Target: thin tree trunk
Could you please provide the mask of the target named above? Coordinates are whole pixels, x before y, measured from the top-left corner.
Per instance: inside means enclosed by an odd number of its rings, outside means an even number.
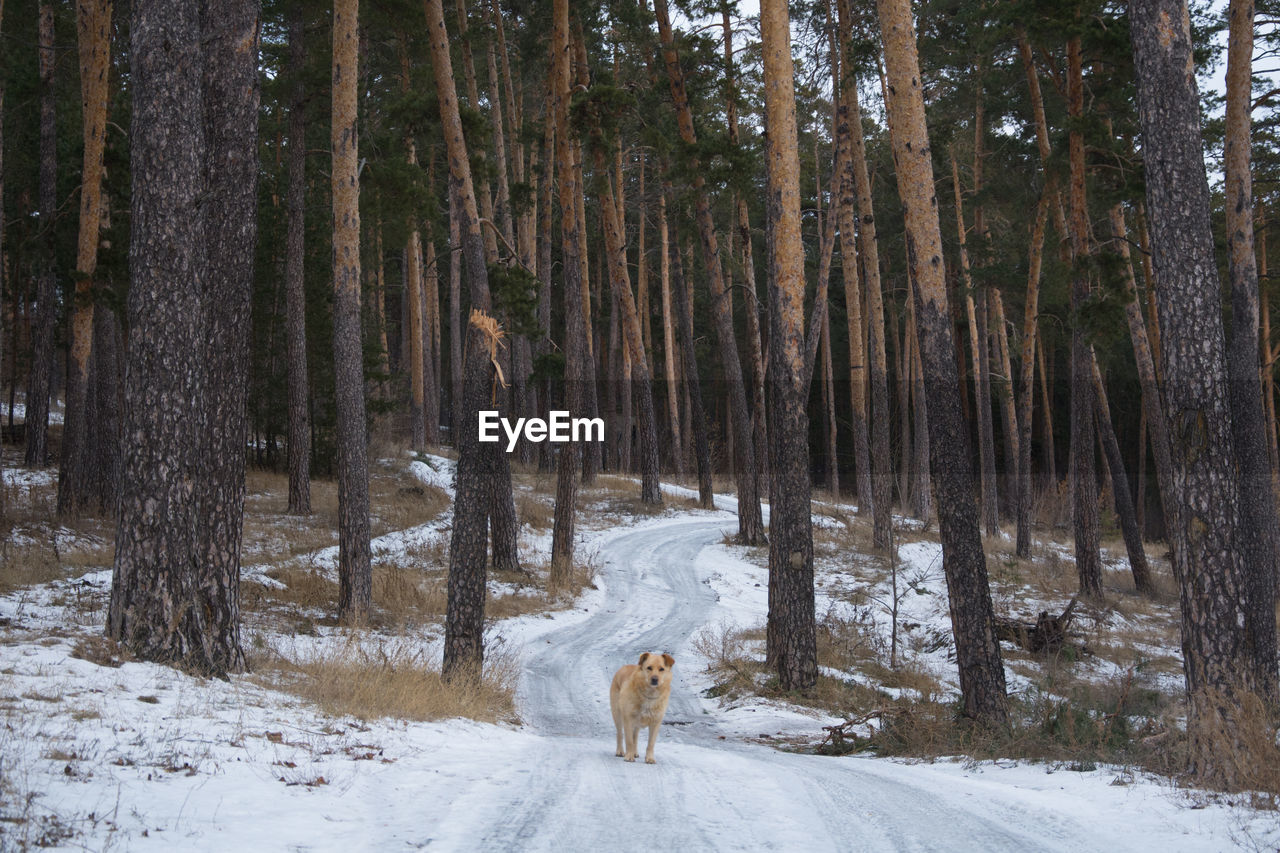
[[[1276,612],[1275,607],[1280,532],[1271,469],[1259,369],[1259,286],[1254,236],[1251,160],[1251,93],[1254,32],[1254,0],[1230,0],[1225,149],[1226,215],[1233,321],[1229,352],[1231,420],[1238,461],[1242,499],[1240,506],[1244,556],[1243,565],[1249,598],[1248,614],[1256,690],[1272,704],[1280,698],[1280,674],[1277,670]]]
[[[1039,373],[1041,378],[1042,415],[1044,466],[1047,487],[1057,489],[1059,481],[1056,470],[1056,451],[1054,447],[1053,419],[1052,414],[1050,386],[1050,378],[1046,368],[1046,347],[1043,335],[1038,333],[1036,339],[1038,354]]]
[[[423,346],[424,339],[422,306],[423,256],[422,241],[416,217],[411,212],[409,216],[406,252],[407,266],[405,300],[408,316],[407,329],[401,329],[409,341],[408,352],[410,387],[410,449],[421,450],[426,446],[424,357]],[[402,31],[397,34],[400,65],[400,85],[402,94],[407,94],[411,87],[406,34]],[[407,164],[411,170],[416,169],[418,161],[416,141],[411,133],[406,132],[403,139]]]
[[[1004,673],[998,644],[993,632],[993,613],[973,491],[973,476],[961,412],[933,175],[913,23],[909,0],[878,0],[887,78],[887,110],[900,193],[905,208],[907,241],[916,289],[917,318],[929,411],[930,442],[933,476],[937,491],[943,557],[965,714],[991,725],[1003,725],[1007,718]]]
[[[665,372],[666,372],[668,412],[672,437],[672,448],[677,474],[683,477],[684,469],[684,447],[681,436],[676,377],[678,355],[675,340],[670,276],[671,272],[672,244],[669,237],[666,213],[666,198],[664,192],[659,199],[660,270]]]
[[[1190,704],[1188,723],[1190,769],[1201,781],[1230,787],[1239,783],[1237,766],[1223,749],[1222,738],[1236,732],[1243,691],[1252,690],[1253,661],[1249,633],[1249,587],[1244,568],[1236,464],[1228,388],[1229,376],[1210,218],[1210,200],[1203,160],[1198,94],[1193,65],[1189,18],[1185,0],[1132,0],[1129,15],[1138,88],[1152,254],[1163,343],[1161,364],[1166,398],[1179,441],[1174,453],[1175,493],[1181,523],[1173,530],[1175,570],[1180,586],[1182,649]]]
[[[574,168],[569,119],[570,77],[569,64],[568,0],[553,0],[553,34],[551,48],[551,110],[557,130],[554,141],[559,174],[558,191],[561,213],[562,265],[564,273],[563,301],[565,322],[564,361],[565,405],[572,412],[583,412],[586,398],[586,363],[590,357],[583,311],[581,255],[584,251],[584,236],[579,227],[577,173]],[[573,569],[576,490],[580,448],[568,443],[558,453],[557,485],[550,573],[552,586],[557,586],[567,581]]]
[[[1152,595],[1155,590],[1148,563],[1123,461],[1123,457],[1111,421],[1110,407],[1102,375],[1095,356],[1092,360],[1092,370],[1097,402],[1097,416],[1099,436],[1111,477],[1113,498],[1129,560],[1136,591],[1145,595]]]
[[[728,391],[734,431],[741,439],[735,445],[739,529],[738,538],[744,544],[758,545],[765,539],[759,497],[757,467],[745,389],[719,254],[719,248],[703,177],[696,161],[692,165],[696,217],[705,266],[709,280],[713,314]],[[669,19],[666,0],[655,0],[654,6],[673,99],[676,108],[678,130],[683,141],[692,147],[697,141],[681,68]]]
[[[606,174],[601,209],[609,280],[621,312],[622,330],[630,359],[624,358],[623,392],[626,396],[624,400],[625,454],[629,456],[630,434],[630,396],[634,393],[640,407],[641,502],[647,504],[657,505],[662,503],[659,482],[658,444],[656,418],[653,402],[651,373],[645,351],[639,317],[631,290],[622,225],[619,221],[614,189]],[[597,168],[603,168],[602,157],[597,160]]]
[[[746,343],[752,371],[752,427],[754,439],[754,453],[757,470],[757,484],[768,481],[768,419],[766,415],[765,382],[765,366],[760,319],[761,306],[758,298],[747,200],[735,192],[735,205],[743,284],[747,292],[746,307]],[[738,89],[733,54],[733,43],[729,4],[722,6],[722,22],[726,76],[726,116],[730,146],[739,146],[738,104]]]
[[[1005,514],[1011,516],[1016,512],[1019,456],[1019,435],[1012,378],[1012,362],[1010,354],[1009,328],[1005,312],[1002,291],[997,287],[991,287],[988,299],[989,322],[988,331],[992,346],[991,359],[1000,367],[1000,373],[991,377],[991,386],[1001,410],[1003,431],[1005,469],[999,476],[1000,492],[1004,497]]]
[[[679,304],[678,317],[679,349],[683,357],[686,423],[686,436],[692,433],[699,489],[699,502],[701,507],[709,509],[714,507],[714,500],[709,442],[707,434],[707,418],[704,409],[694,341],[692,315],[692,295],[676,243],[673,239],[670,243],[670,271],[674,298]],[[664,196],[671,196],[671,184],[664,181]]]
[[[1073,266],[1071,292],[1071,307],[1073,315],[1071,357],[1071,431],[1070,458],[1075,558],[1081,593],[1088,598],[1101,600],[1103,596],[1095,452],[1095,414],[1097,407],[1094,390],[1091,349],[1080,316],[1091,296],[1087,260],[1090,250],[1085,191],[1084,135],[1078,124],[1083,114],[1083,87],[1080,36],[1075,36],[1068,43],[1068,97],[1070,114],[1075,122],[1069,136],[1070,190],[1070,229]]]
[[[484,314],[491,309],[486,252],[450,56],[450,40],[444,21],[441,0],[424,0],[440,117],[449,165],[451,190],[457,200],[457,211],[471,307],[461,405],[455,420],[460,426],[453,527],[451,536],[443,662],[445,676],[465,671],[477,671],[483,663],[483,635],[490,514],[502,508],[501,498],[509,497],[509,471],[506,455],[498,443],[480,445],[478,411],[494,406],[499,389],[492,366],[499,340],[486,334]],[[495,561],[505,556],[505,535],[494,537]],[[508,522],[495,521],[495,535]],[[460,7],[460,15],[465,21],[465,10]]]
[[[1174,497],[1174,452],[1169,423],[1156,371],[1154,357],[1144,321],[1141,303],[1134,276],[1122,207],[1117,204],[1110,211],[1111,234],[1121,260],[1121,270],[1127,294],[1126,313],[1141,390],[1143,410],[1150,435],[1166,534],[1171,548],[1176,547],[1174,528],[1180,524],[1177,514],[1177,503]]]
[[[835,390],[834,385],[831,348],[831,336],[829,315],[825,315],[822,326],[821,343],[823,367],[822,395],[826,425],[825,432],[826,444],[827,484],[832,500],[838,502],[840,497],[838,465],[836,409],[834,395]]]
[[[52,2],[41,2],[38,7],[38,34],[40,113],[39,144],[39,196],[37,301],[32,337],[32,357],[27,389],[25,421],[25,464],[29,467],[44,467],[48,462],[48,426],[54,367],[57,274],[55,252],[55,224],[57,217],[57,147],[54,81],[55,55],[54,7]]]
[[[956,157],[953,151],[950,158],[958,238],[958,247],[970,343],[970,356],[975,407],[979,438],[981,487],[981,515],[987,535],[995,535],[999,533],[997,496],[995,473],[993,429],[985,353],[979,320],[979,311],[974,295],[985,302],[985,291],[975,291],[967,252],[966,227],[963,214],[962,193]]]
[[[339,620],[352,623],[362,622],[370,615],[372,590],[367,449],[361,333],[359,171],[357,118],[358,100],[358,0],[334,0],[332,91],[332,164],[331,185],[334,213],[334,274],[335,298],[333,310],[339,494]]]
[[[922,357],[915,311],[914,283],[911,283],[908,299],[909,309],[909,334],[911,358],[911,376],[913,415],[915,423],[915,458],[913,466],[915,474],[915,517],[923,522],[928,522],[932,514],[933,491],[930,467],[931,453],[931,443],[929,425],[929,409],[925,389]]]
[[[1031,237],[1026,294],[1024,304],[1023,332],[1020,359],[1021,374],[1019,388],[1017,419],[1019,433],[1017,471],[1018,480],[1016,516],[1016,555],[1023,559],[1031,557],[1031,506],[1034,498],[1031,473],[1032,463],[1031,452],[1036,350],[1038,334],[1038,307],[1044,242],[1050,197],[1046,186],[1039,200]],[[1046,420],[1050,413],[1046,410]]]
[[[288,453],[289,485],[288,512],[298,514],[311,514],[310,479],[311,433],[309,405],[309,382],[307,364],[305,278],[306,122],[304,112],[304,25],[301,7],[295,7],[289,19],[289,73],[293,78],[289,124],[287,166],[288,170],[286,254],[286,336],[288,387]]]
[[[66,401],[57,504],[59,514],[77,514],[88,504],[90,471],[87,399],[91,350],[93,341],[94,285],[103,202],[102,191],[108,85],[111,13],[111,0],[85,0],[76,6],[80,70],[84,145],[74,299],[72,307],[71,342],[68,354]]]

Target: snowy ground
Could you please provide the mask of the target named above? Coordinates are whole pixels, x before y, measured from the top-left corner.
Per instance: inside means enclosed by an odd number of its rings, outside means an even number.
[[[862,757],[825,758],[777,750],[765,742],[816,733],[835,720],[780,702],[746,697],[727,703],[703,695],[713,682],[698,639],[706,632],[760,625],[766,614],[767,575],[758,554],[724,543],[735,527],[732,499],[718,499],[716,512],[671,505],[657,516],[625,517],[605,502],[585,508],[578,547],[599,567],[595,584],[567,609],[522,616],[495,624],[492,637],[520,657],[519,723],[363,721],[326,717],[294,697],[260,687],[248,677],[208,682],[150,664],[101,665],[75,656],[91,654],[111,576],[102,568],[0,598],[0,849],[28,844],[70,849],[320,850],[429,848],[445,850],[942,850],[1221,850],[1236,846],[1274,850],[1280,841],[1278,818],[1175,788],[1168,782],[1114,768],[1075,773],[1051,765],[952,761],[909,763]],[[652,766],[615,759],[607,693],[612,670],[646,650],[671,652],[677,660],[674,693]],[[946,622],[938,545],[921,540],[903,545],[900,578],[914,584],[898,615],[922,634]],[[448,534],[448,513],[425,525],[379,538],[374,551],[407,559]],[[850,575],[827,563],[819,574],[819,609],[847,606]],[[424,482],[451,489],[452,463],[434,456],[413,469]],[[912,652],[946,685],[955,679],[944,646]],[[534,562],[550,548],[545,533],[522,542]],[[320,571],[333,571],[333,555],[324,549],[306,557]],[[305,642],[340,642],[340,631],[327,628]],[[437,642],[428,628],[420,641],[431,654]],[[868,611],[878,625],[888,616],[874,607]],[[251,565],[245,577],[271,581]]]

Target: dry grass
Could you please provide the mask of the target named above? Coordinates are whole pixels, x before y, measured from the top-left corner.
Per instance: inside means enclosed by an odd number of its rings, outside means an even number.
[[[554,520],[554,505],[533,494],[523,493],[518,493],[515,502],[518,520],[522,528],[526,527],[536,530],[547,530],[552,528]]]
[[[350,635],[346,643],[294,656],[273,652],[254,662],[256,681],[294,694],[318,706],[325,713],[367,720],[385,718],[416,720],[435,720],[462,717],[488,722],[515,721],[514,698],[518,664],[513,657],[494,652],[492,643],[482,674],[460,674],[446,681],[435,667],[429,664],[417,638],[400,637],[370,650]]]

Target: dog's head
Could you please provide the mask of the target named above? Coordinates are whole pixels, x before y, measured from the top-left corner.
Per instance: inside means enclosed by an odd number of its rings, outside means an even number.
[[[668,654],[660,654],[645,652],[639,657],[639,664],[640,672],[645,681],[646,687],[667,687],[670,683],[674,662],[674,658]]]

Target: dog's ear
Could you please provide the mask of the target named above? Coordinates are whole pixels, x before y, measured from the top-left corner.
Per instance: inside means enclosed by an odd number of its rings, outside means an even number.
[[[667,654],[663,654],[662,656],[666,666],[669,668],[674,666],[674,659],[671,655]]]
[[[639,665],[643,666],[650,655],[647,651],[641,654],[639,661]]]

